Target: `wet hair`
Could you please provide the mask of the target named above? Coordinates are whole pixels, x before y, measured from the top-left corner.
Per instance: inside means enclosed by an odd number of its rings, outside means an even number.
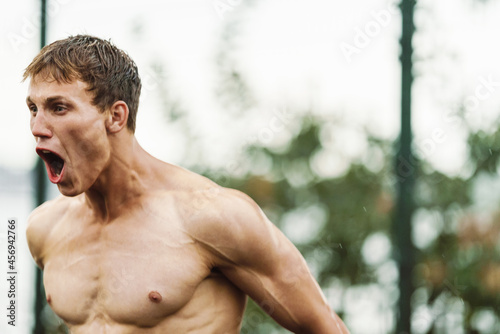
[[[34,79],[41,75],[44,80],[54,80],[60,83],[70,83],[75,80],[79,80],[87,84],[89,92],[93,94],[92,104],[102,112],[111,107],[115,102],[120,100],[125,102],[129,109],[129,115],[127,121],[127,127],[133,134],[136,124],[136,119],[141,89],[141,82],[136,64],[124,51],[119,49],[109,41],[88,35],[78,35],[56,41],[44,47],[25,70],[23,77],[23,81],[29,78]]]

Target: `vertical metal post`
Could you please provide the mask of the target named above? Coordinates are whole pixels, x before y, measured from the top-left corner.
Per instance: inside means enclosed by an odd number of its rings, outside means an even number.
[[[412,68],[412,39],[415,28],[413,18],[415,0],[402,0],[400,6],[402,17],[401,55],[402,80],[401,103],[401,125],[400,144],[396,164],[396,173],[399,183],[396,215],[394,223],[396,242],[396,254],[399,267],[399,288],[400,294],[398,306],[398,313],[396,334],[411,333],[411,297],[414,290],[412,274],[415,263],[415,253],[412,241],[412,225],[411,221],[414,210],[413,190],[418,166],[416,161],[412,154],[411,103],[411,92],[413,79]]]
[[[43,275],[41,270],[37,267],[36,270],[36,276],[35,289],[36,293],[35,302],[35,324],[33,332],[35,334],[45,334],[45,330],[41,320],[42,313],[45,303],[45,294],[43,284]],[[46,199],[46,186],[47,180],[44,164],[41,158],[38,158],[36,163],[34,177],[35,175],[35,185],[36,193],[35,198],[36,206],[41,205]],[[46,44],[46,30],[47,24],[46,20],[47,4],[47,0],[41,0],[41,11],[40,16],[41,20],[40,35],[40,47],[43,48]]]
[[[47,1],[45,0],[41,0],[41,20],[40,39],[40,48],[43,48],[46,44],[46,37],[47,23],[47,19],[46,15],[47,11]]]
[[[33,334],[44,334],[45,332],[41,319],[42,312],[45,304],[43,281],[43,276],[42,272],[40,268],[36,267],[36,273],[35,290],[36,294],[35,299],[35,324]],[[46,178],[44,164],[40,158],[38,158],[35,168],[36,197],[37,206],[41,204],[45,201]]]

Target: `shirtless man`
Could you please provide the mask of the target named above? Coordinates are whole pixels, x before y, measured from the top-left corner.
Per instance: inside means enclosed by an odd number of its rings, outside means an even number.
[[[136,66],[129,56],[108,42],[91,36],[80,35],[55,42],[44,48],[26,69],[23,79],[30,79],[27,104],[31,114],[31,130],[36,140],[36,151],[45,162],[49,180],[56,185],[63,196],[42,205],[33,212],[28,221],[27,238],[32,257],[43,271],[46,297],[54,312],[64,320],[72,333],[172,333],[239,334],[247,294],[282,326],[296,333],[340,334],[349,332],[337,315],[332,312],[301,255],[288,239],[268,220],[256,204],[243,193],[222,187],[201,176],[154,158],[141,148],[133,134],[141,86]]]

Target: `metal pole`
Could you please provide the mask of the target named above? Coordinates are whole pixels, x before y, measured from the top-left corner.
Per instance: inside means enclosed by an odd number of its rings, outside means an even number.
[[[402,0],[400,6],[402,17],[401,60],[402,76],[401,107],[401,124],[400,145],[396,165],[396,174],[399,182],[396,215],[394,223],[396,238],[397,259],[399,267],[399,288],[400,294],[398,306],[399,311],[396,330],[396,334],[411,333],[411,297],[414,290],[412,274],[415,263],[415,252],[412,240],[412,226],[411,221],[414,210],[413,191],[415,180],[415,175],[418,167],[411,150],[412,137],[411,120],[411,92],[413,79],[412,68],[412,39],[415,29],[413,18],[415,0]]]
[[[47,1],[45,0],[41,0],[41,18],[40,43],[40,48],[43,48],[46,44],[46,39],[47,21],[46,15],[47,11]]]
[[[41,320],[42,312],[46,302],[44,297],[45,295],[43,283],[43,275],[41,270],[37,266],[36,271],[36,276],[35,289],[36,293],[35,306],[35,324],[33,332],[35,334],[45,334],[45,330]],[[38,206],[45,202],[46,198],[46,182],[45,167],[41,158],[38,157],[35,168],[35,172],[36,206]],[[41,17],[40,40],[40,48],[43,48],[46,44],[46,27],[47,29],[46,20],[47,4],[46,0],[41,0],[41,12],[40,17]]]
[[[43,276],[42,272],[40,268],[36,267],[36,276],[35,289],[36,293],[35,304],[35,324],[33,334],[44,334],[45,332],[41,319],[42,312],[45,305],[45,300],[44,296],[45,294],[43,284]],[[45,168],[43,163],[40,157],[37,161],[35,168],[36,197],[37,206],[45,201],[45,185],[46,181]]]

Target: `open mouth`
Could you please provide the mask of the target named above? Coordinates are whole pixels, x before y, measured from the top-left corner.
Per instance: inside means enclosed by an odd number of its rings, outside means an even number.
[[[60,156],[53,152],[48,150],[41,149],[37,149],[37,154],[44,160],[50,181],[53,183],[58,183],[61,181],[63,174],[65,162]]]

